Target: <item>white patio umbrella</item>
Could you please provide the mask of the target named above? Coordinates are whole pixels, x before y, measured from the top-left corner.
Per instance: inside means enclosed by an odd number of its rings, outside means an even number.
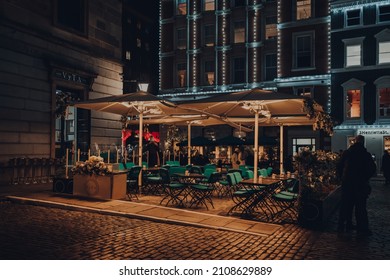
[[[188,109],[197,110],[200,112],[212,114],[234,123],[247,124],[254,123],[254,170],[257,170],[259,153],[258,148],[258,128],[259,124],[271,126],[280,126],[281,136],[280,147],[280,172],[283,173],[283,125],[312,125],[316,122],[312,115],[305,111],[305,106],[312,104],[312,112],[318,111],[322,111],[321,107],[313,101],[308,103],[309,98],[304,97],[258,89],[252,89],[252,90],[222,94],[208,98],[179,103],[177,107]],[[257,179],[257,172],[254,172],[255,179]]]

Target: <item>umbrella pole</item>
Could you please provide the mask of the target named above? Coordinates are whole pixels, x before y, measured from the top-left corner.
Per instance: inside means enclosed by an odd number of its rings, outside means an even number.
[[[142,153],[143,135],[143,112],[144,111],[140,110],[139,117],[139,136],[138,155],[138,163],[142,168]],[[138,181],[139,191],[141,194],[142,180],[142,172],[140,172],[139,175]]]
[[[258,175],[258,161],[259,157],[258,144],[258,133],[259,135],[258,127],[259,117],[259,113],[260,112],[256,111],[255,116],[255,122],[254,141],[254,177],[254,181],[257,181]]]
[[[284,174],[284,162],[283,158],[284,150],[283,151],[284,144],[283,142],[284,138],[283,134],[284,132],[283,125],[280,125],[280,175]]]
[[[187,147],[188,161],[188,165],[192,164],[191,163],[191,122],[188,122],[188,139],[187,143],[188,141]]]

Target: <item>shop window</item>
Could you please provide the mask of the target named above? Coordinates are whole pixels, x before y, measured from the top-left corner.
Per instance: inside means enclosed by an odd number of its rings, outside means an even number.
[[[265,33],[265,38],[266,40],[273,39],[277,37],[277,17],[275,16],[268,16],[270,17],[266,17],[265,22],[266,20]]]
[[[245,23],[244,21],[234,22],[234,43],[244,43],[245,41]]]
[[[294,45],[295,49],[294,50],[294,68],[298,69],[299,68],[310,68],[314,67],[313,43],[313,35],[311,34],[295,34],[294,37],[295,44]]]
[[[359,9],[355,10],[350,10],[346,12],[346,16],[345,25],[346,27],[360,25],[361,23],[361,10]]]
[[[187,13],[187,0],[177,0],[177,14],[180,15],[186,15]]]
[[[346,115],[347,119],[358,118],[362,117],[361,116],[361,93],[360,89],[352,89],[347,91],[346,99]]]
[[[181,63],[177,65],[177,86],[180,87],[185,87],[186,85],[186,65],[185,63]]]
[[[55,4],[55,16],[56,14],[55,21],[56,25],[67,30],[84,35],[86,35],[87,31],[87,15],[86,0],[56,0]]]
[[[296,3],[296,19],[299,20],[307,19],[311,17],[311,0],[297,0]]]
[[[385,22],[390,21],[390,5],[383,5],[378,7],[378,22]]]

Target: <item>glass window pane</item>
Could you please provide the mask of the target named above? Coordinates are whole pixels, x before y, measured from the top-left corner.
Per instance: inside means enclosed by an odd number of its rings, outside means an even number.
[[[379,63],[390,63],[390,42],[380,42],[379,45]]]
[[[379,22],[390,21],[390,5],[383,5],[385,6],[380,6],[379,9]]]
[[[187,0],[176,0],[178,1],[177,4],[177,14],[180,15],[186,15],[187,13]]]
[[[297,12],[296,16],[297,20],[299,20],[306,19],[311,17],[311,0],[297,0],[296,4]]]
[[[346,110],[346,114],[347,118],[360,118],[361,114],[361,109],[360,111],[361,105],[361,91],[357,89],[353,90],[349,90],[347,91]]]
[[[350,45],[346,47],[346,65],[347,67],[352,66],[360,66],[361,64],[361,45]]]
[[[215,10],[215,0],[204,0],[204,10],[206,11],[210,11]]]
[[[243,21],[239,21],[241,22],[235,22],[234,25],[234,43],[241,43],[245,42],[245,22]]]
[[[380,117],[390,117],[390,88],[383,88],[379,89],[379,113]]]

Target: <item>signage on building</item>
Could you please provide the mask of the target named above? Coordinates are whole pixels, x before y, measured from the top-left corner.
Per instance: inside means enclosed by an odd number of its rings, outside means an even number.
[[[57,69],[55,70],[54,71],[54,76],[59,79],[69,81],[76,83],[81,84],[85,86],[89,86],[90,84],[90,79],[85,77],[83,77],[75,73],[68,72],[63,70],[59,70]]]
[[[365,136],[370,136],[370,135],[374,136],[376,135],[381,136],[386,135],[390,135],[390,129],[384,129],[380,128],[382,129],[358,129],[356,133]]]

